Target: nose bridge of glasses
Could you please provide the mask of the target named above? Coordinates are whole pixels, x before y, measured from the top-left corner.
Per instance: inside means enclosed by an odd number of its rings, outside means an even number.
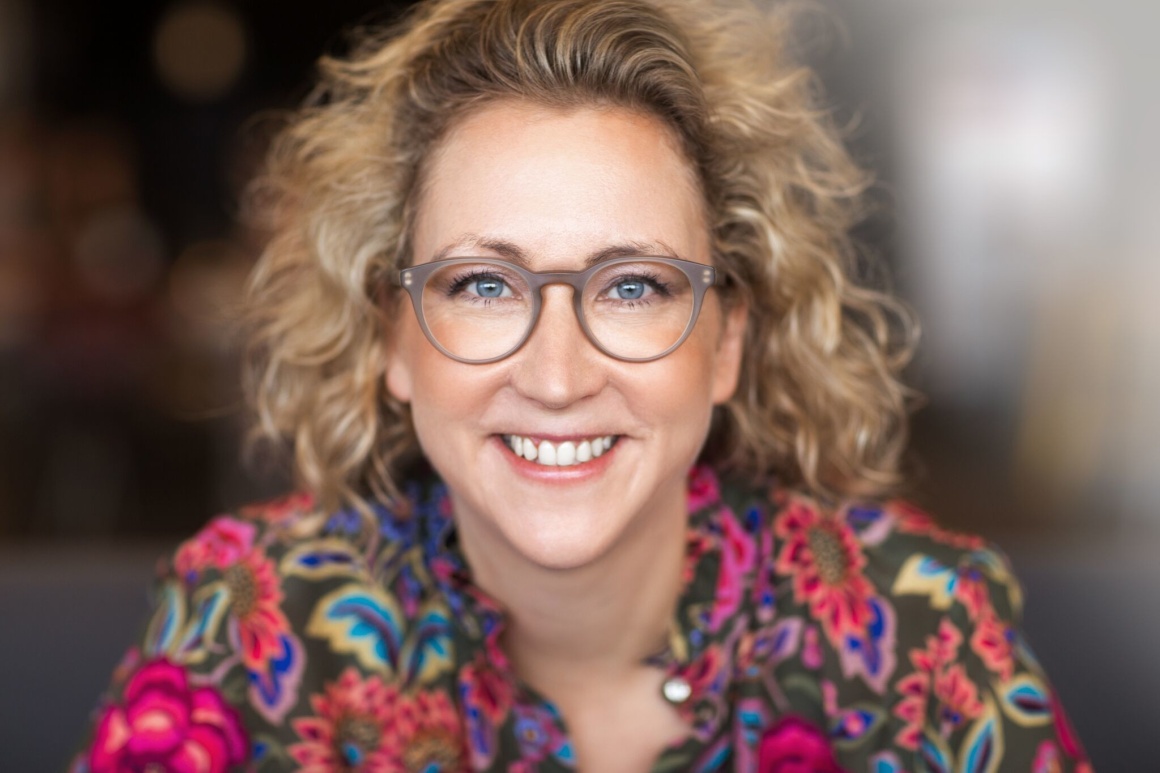
[[[571,287],[575,295],[581,295],[587,272],[567,271],[559,272],[529,272],[531,281],[542,297],[544,289],[553,285],[566,285]]]
[[[582,312],[581,303],[587,272],[569,271],[560,271],[556,272],[528,272],[529,278],[539,298],[540,313],[541,317],[549,294],[544,291],[551,287],[562,285],[571,288],[572,304],[578,317],[576,322],[581,323],[579,316]],[[560,292],[564,292],[564,288],[560,287]],[[534,324],[538,327],[538,319]]]
[[[582,282],[577,279],[578,275],[573,273],[555,273],[537,275],[537,292],[539,296],[539,309],[536,319],[532,320],[533,329],[529,334],[535,334],[535,328],[542,328],[542,319],[552,314],[564,314],[566,324],[569,316],[586,336],[582,319]],[[560,305],[568,306],[570,310],[561,309],[552,313],[549,308]],[[557,301],[549,301],[553,297],[558,297]],[[571,298],[565,297],[570,292]]]

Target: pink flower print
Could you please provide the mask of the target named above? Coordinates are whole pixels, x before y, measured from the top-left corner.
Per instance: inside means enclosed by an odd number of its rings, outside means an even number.
[[[1001,680],[1006,681],[1012,677],[1015,667],[1014,659],[1016,634],[1014,628],[997,617],[992,611],[983,616],[971,637],[970,646],[981,659],[988,669],[999,676]]]
[[[189,578],[208,566],[222,569],[239,561],[252,550],[257,527],[250,523],[226,516],[220,516],[210,521],[200,532],[180,546],[176,554],[174,564],[178,577]]]
[[[284,520],[292,516],[307,513],[314,508],[315,500],[312,494],[305,492],[296,492],[276,499],[248,506],[240,510],[240,514],[246,517],[258,519],[272,523]]]
[[[699,530],[691,529],[687,532],[685,558],[682,575],[682,584],[688,585],[694,578],[701,558],[713,550],[713,541],[709,535]]]
[[[337,770],[356,769],[370,773],[405,773],[401,763],[402,745],[400,734],[403,724],[400,709],[401,698],[396,687],[386,683],[378,676],[363,677],[354,667],[348,667],[335,682],[328,683],[323,693],[311,696],[310,703],[315,715],[291,720],[292,727],[303,741],[289,745],[289,754],[298,764],[300,773],[330,773]]]
[[[467,707],[478,710],[483,717],[494,726],[502,725],[512,704],[512,687],[507,677],[498,671],[481,656],[477,656],[475,660],[463,667],[460,673],[460,691]]]
[[[895,689],[903,697],[894,710],[894,714],[906,724],[896,737],[896,743],[904,749],[917,750],[922,737],[922,730],[930,687],[930,674],[918,672],[909,674],[898,681]]]
[[[786,716],[764,733],[759,745],[757,773],[845,773],[836,760],[832,749],[822,731],[804,719],[794,716]]]
[[[936,665],[941,666],[954,662],[958,656],[958,652],[963,640],[962,634],[958,628],[948,620],[944,619],[940,623],[936,635],[927,639],[928,645],[927,652],[934,661]]]
[[[818,670],[822,667],[824,659],[823,652],[819,639],[817,626],[811,625],[806,630],[804,638],[804,643],[802,657],[803,664],[808,668],[814,670]]]
[[[721,497],[718,480],[716,474],[710,466],[702,465],[691,469],[688,475],[687,504],[689,512],[694,512],[718,503]]]
[[[682,675],[689,683],[691,688],[690,698],[685,701],[681,706],[691,708],[702,695],[711,690],[720,677],[724,663],[724,656],[719,645],[714,644],[705,648],[700,657],[686,666]]]
[[[980,569],[974,566],[959,568],[956,573],[954,591],[954,596],[966,609],[971,620],[977,620],[981,616],[993,612],[991,604],[989,589]]]
[[[420,692],[412,696],[405,696],[401,708],[400,717],[403,769],[407,771],[438,771],[442,773],[458,773],[468,770],[466,745],[458,714],[448,695],[439,691]]]
[[[1051,697],[1054,723],[1057,736],[1064,751],[1074,759],[1086,761],[1087,756],[1078,736],[1075,732],[1057,694],[1053,691]],[[1077,767],[1077,772],[1081,769]]]
[[[121,773],[128,771],[157,769],[174,773],[222,773],[247,759],[248,742],[238,713],[226,703],[216,689],[208,686],[191,689],[184,669],[164,659],[158,659],[145,664],[128,682],[120,704],[110,706],[99,720],[90,752],[89,764],[92,773]]]
[[[507,717],[512,706],[513,692],[512,685],[508,677],[481,653],[460,671],[458,689],[462,705],[466,734],[470,744],[469,751],[472,764],[475,769],[482,769],[490,766],[497,749],[497,732]],[[500,650],[497,642],[495,649]]]
[[[905,501],[897,500],[888,503],[888,511],[900,532],[925,536],[935,541],[955,548],[974,550],[985,546],[985,541],[979,536],[946,530],[938,526],[932,517]]]
[[[732,511],[723,507],[720,514],[720,523],[722,528],[721,543],[721,562],[718,574],[715,602],[712,611],[709,624],[709,631],[719,631],[722,625],[733,617],[740,605],[743,596],[745,576],[752,571],[756,560],[757,550],[752,535],[740,525]]]
[[[776,562],[776,572],[792,577],[795,601],[808,604],[812,615],[819,620],[828,639],[836,647],[840,648],[846,635],[863,637],[874,616],[869,603],[874,594],[873,587],[862,573],[866,561],[853,531],[843,522],[824,516],[803,502],[793,501],[775,520],[775,534],[784,541]]]
[[[1038,747],[1032,766],[1032,773],[1063,773],[1063,769],[1059,749],[1053,741],[1049,740],[1045,740]]]
[[[290,625],[281,608],[283,597],[276,568],[260,551],[256,550],[225,570],[224,577],[229,589],[231,614],[236,622],[243,664],[252,671],[266,673],[271,660],[284,656],[283,636],[290,631]]]
[[[948,668],[934,680],[934,694],[942,705],[940,716],[947,726],[956,728],[967,720],[977,717],[983,711],[983,705],[978,699],[978,691],[976,685],[970,680],[961,664],[957,664]]]
[[[896,743],[903,748],[914,750],[918,748],[922,737],[922,729],[932,693],[941,708],[940,717],[946,727],[956,727],[967,719],[978,716],[983,708],[978,698],[977,686],[967,677],[961,664],[956,663],[963,636],[956,626],[944,618],[935,634],[927,637],[925,648],[912,648],[908,656],[916,671],[898,679],[895,689],[903,697],[892,713],[906,723],[896,736]]]
[[[180,547],[175,558],[175,568],[181,576],[188,577],[210,567],[220,570],[229,594],[230,614],[236,626],[243,663],[251,672],[266,674],[272,660],[281,658],[286,654],[283,638],[291,628],[281,608],[283,597],[276,568],[261,549],[254,546],[256,528],[254,524],[226,516],[218,516],[199,533]]]

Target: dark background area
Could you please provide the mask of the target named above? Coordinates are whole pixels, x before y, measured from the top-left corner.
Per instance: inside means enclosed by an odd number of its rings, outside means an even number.
[[[1026,628],[1101,772],[1156,769],[1143,718],[1160,691],[1151,645],[1157,638],[1159,459],[1160,319],[1152,312],[1156,272],[1154,228],[1123,242],[1106,234],[1137,234],[1135,212],[1155,213],[1154,188],[1135,188],[1133,172],[1154,168],[1155,58],[1150,44],[1157,10],[1129,0],[1107,4],[993,3],[834,0],[802,30],[802,55],[816,67],[858,158],[877,172],[883,212],[861,229],[870,247],[888,263],[899,290],[922,314],[928,337],[910,379],[931,396],[915,423],[916,498],[946,524],[982,533],[1007,548],[1028,591]],[[261,240],[237,220],[240,189],[256,167],[278,113],[306,97],[318,54],[341,52],[354,25],[395,19],[408,3],[148,2],[105,5],[73,0],[0,0],[0,772],[58,769],[119,655],[142,623],[152,562],[216,513],[285,489],[289,478],[276,463],[245,464],[237,342],[230,320]],[[1061,199],[1045,221],[1020,218],[1018,183],[955,161],[978,147],[1000,169],[1044,146],[1058,146],[1054,162],[1028,167],[1057,189],[1078,190],[1106,171],[1106,198]],[[1094,146],[1050,128],[1077,124],[1068,108],[1101,112]],[[1055,105],[1027,150],[1000,142],[1043,117],[1016,109],[1022,104]],[[1080,231],[1068,206],[1096,213]],[[1024,197],[1043,199],[1029,182]]]
[[[234,6],[137,2],[110,8],[88,2],[58,0],[26,5],[23,16],[30,54],[22,64],[22,100],[0,120],[0,135],[14,183],[7,214],[16,249],[38,255],[12,271],[34,300],[5,320],[16,328],[0,351],[4,364],[0,480],[0,539],[75,540],[81,537],[160,537],[188,533],[214,512],[287,485],[277,469],[243,470],[239,452],[241,405],[228,315],[258,244],[238,222],[240,190],[259,162],[270,127],[308,92],[318,54],[341,52],[355,23],[393,20],[406,3],[332,2],[297,8],[269,1]],[[173,87],[158,64],[160,28],[184,10],[210,8],[235,25],[245,51],[235,74],[211,94],[191,95]],[[198,46],[213,48],[215,28],[186,19],[196,58]],[[84,257],[84,244],[103,241],[96,256]]]

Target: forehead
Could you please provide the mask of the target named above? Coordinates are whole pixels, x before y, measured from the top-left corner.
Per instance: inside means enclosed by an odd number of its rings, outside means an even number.
[[[465,245],[504,242],[517,245],[537,262],[563,265],[575,262],[579,253],[592,253],[618,243],[662,244],[678,256],[708,262],[708,238],[702,194],[692,165],[687,161],[672,131],[656,118],[621,108],[587,107],[564,110],[516,102],[500,102],[475,111],[461,120],[431,155],[418,205],[414,231],[415,261],[424,262]]]

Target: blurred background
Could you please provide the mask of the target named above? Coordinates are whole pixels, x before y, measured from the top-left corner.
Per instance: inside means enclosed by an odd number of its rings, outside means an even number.
[[[874,0],[828,0],[801,32],[801,54],[816,67],[857,156],[877,173],[881,212],[863,227],[861,236],[889,265],[897,291],[917,308],[924,325],[923,349],[910,378],[930,399],[915,421],[916,498],[949,525],[980,532],[1006,548],[1028,590],[1026,628],[1101,772],[1155,770],[1143,718],[1160,694],[1160,672],[1151,647],[1160,633],[1160,260],[1160,91],[1159,4],[1139,0]],[[358,23],[393,20],[409,3],[355,0],[295,4],[260,0],[126,0],[115,7],[78,0],[0,0],[0,771],[40,771],[61,767],[118,656],[142,624],[153,562],[214,513],[284,489],[284,470],[243,464],[236,341],[229,319],[260,241],[236,221],[239,190],[260,160],[274,115],[305,97],[319,53],[343,51],[344,33]]]

